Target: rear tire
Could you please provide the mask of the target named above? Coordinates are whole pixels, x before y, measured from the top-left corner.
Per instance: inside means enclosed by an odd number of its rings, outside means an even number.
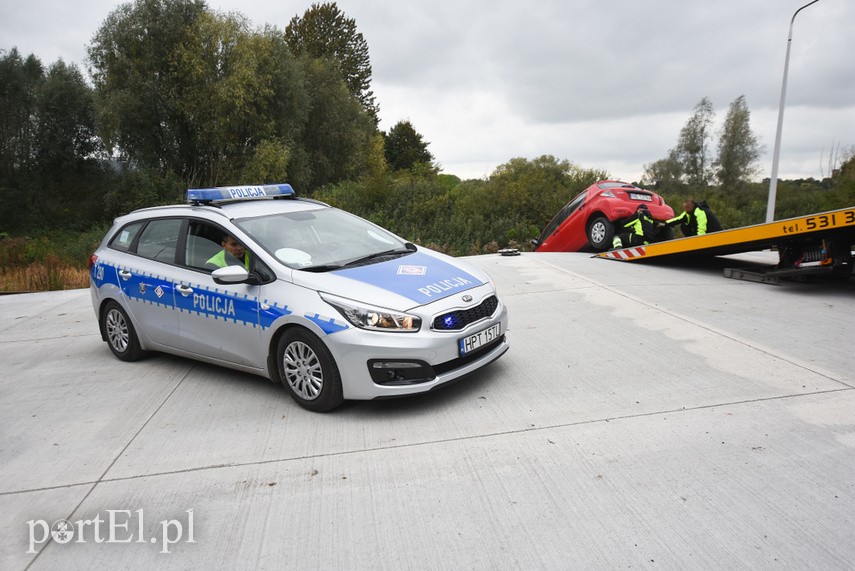
[[[332,355],[322,340],[309,331],[301,328],[293,328],[284,332],[278,342],[276,355],[279,378],[293,399],[305,409],[316,412],[327,412],[339,406],[343,401],[341,379],[338,368]]]
[[[116,301],[110,301],[104,306],[101,316],[100,324],[102,332],[112,353],[120,360],[129,362],[139,360],[143,355],[136,332],[125,310]]]
[[[588,241],[592,248],[597,251],[604,251],[611,248],[614,235],[614,226],[605,216],[597,216],[588,226]]]

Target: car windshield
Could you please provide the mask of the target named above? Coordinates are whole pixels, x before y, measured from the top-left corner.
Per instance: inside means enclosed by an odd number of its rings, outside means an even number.
[[[236,225],[249,235],[264,249],[289,268],[313,271],[332,270],[347,266],[359,265],[410,253],[415,249],[396,236],[363,219],[334,208],[321,208],[315,210],[281,213],[258,217],[235,220]]]

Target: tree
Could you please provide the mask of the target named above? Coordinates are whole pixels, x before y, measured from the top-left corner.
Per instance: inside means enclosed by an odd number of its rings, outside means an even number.
[[[296,175],[302,187],[310,193],[322,186],[351,178],[356,178],[367,172],[374,142],[375,129],[373,120],[363,109],[359,102],[351,95],[336,69],[328,60],[303,57],[301,62],[308,91],[313,94],[299,152],[294,158]]]
[[[711,165],[709,143],[712,136],[711,128],[714,117],[712,102],[705,96],[694,108],[694,112],[681,131],[675,151],[675,155],[679,161],[687,183],[691,186],[699,187],[708,185],[710,177]]]
[[[174,57],[182,70],[181,77],[184,88],[175,95],[174,104],[193,128],[187,132],[188,154],[184,159],[185,165],[192,165],[189,178],[214,184],[246,182],[255,184],[261,180],[245,180],[242,176],[260,176],[269,182],[284,181],[293,148],[297,143],[308,115],[309,102],[302,79],[302,71],[280,36],[268,30],[264,33],[252,33],[245,19],[233,14],[223,16],[204,12],[194,24],[195,33],[192,39],[176,49]]]
[[[835,171],[832,175],[833,180],[837,182],[841,180],[847,180],[851,182],[855,182],[855,145],[844,150],[840,160],[841,160],[840,166]]]
[[[673,186],[680,183],[683,175],[682,167],[676,150],[672,149],[669,153],[668,157],[656,161],[645,166],[645,172],[641,182],[645,186],[651,186],[658,189]]]
[[[719,140],[718,149],[718,157],[715,163],[716,169],[715,175],[722,187],[729,190],[735,189],[755,175],[758,171],[757,162],[759,158],[760,150],[757,138],[750,128],[750,112],[747,106],[744,95],[740,95],[730,105]]]
[[[526,241],[536,236],[555,214],[580,191],[598,180],[609,178],[605,171],[584,169],[566,160],[560,160],[549,154],[533,159],[515,158],[496,168],[485,184],[467,191],[455,204],[455,214],[461,218],[459,228],[473,226],[469,230],[482,236],[491,236],[500,243],[507,244],[510,240]]]
[[[30,176],[38,223],[81,230],[85,229],[103,214],[102,200],[96,189],[105,167],[99,162],[102,147],[95,133],[95,120],[96,112],[94,95],[77,67],[67,65],[60,60],[51,65],[37,90],[38,100],[33,143],[33,154],[36,167]]]
[[[329,3],[314,4],[300,17],[296,16],[292,18],[285,30],[286,41],[294,54],[306,54],[313,58],[327,59],[334,63],[345,82],[350,93],[356,98],[377,124],[378,110],[373,93],[370,88],[372,70],[369,57],[368,45],[361,33],[357,31],[355,19],[347,18],[340,10],[334,2]]]
[[[103,132],[110,143],[135,164],[166,174],[175,173],[190,185],[238,184],[243,175],[282,170],[293,156],[309,114],[309,101],[301,69],[279,33],[269,30],[255,34],[243,16],[210,13],[202,0],[138,0],[114,10],[100,28],[89,51],[94,83],[102,103]]]
[[[0,232],[16,231],[26,226],[35,212],[34,198],[29,181],[31,173],[35,171],[33,143],[35,137],[38,95],[38,88],[44,77],[44,70],[40,61],[33,54],[24,59],[14,47],[9,53],[0,58]]]
[[[844,150],[840,158],[841,162],[839,168],[835,169],[831,177],[832,183],[832,189],[835,196],[836,203],[832,203],[827,209],[845,207],[848,205],[855,204],[855,145]]]
[[[432,163],[434,157],[427,149],[428,143],[424,141],[422,135],[416,131],[410,121],[400,121],[390,129],[388,134],[384,134],[386,160],[392,170],[411,170],[417,163],[428,164]]]
[[[44,79],[44,69],[41,62],[32,54],[25,59],[21,57],[17,49],[13,48],[8,54],[0,58],[0,186],[7,186],[13,183],[16,175],[29,168],[33,160],[33,141],[35,133],[38,97],[38,87]]]
[[[34,140],[34,156],[41,170],[56,172],[71,168],[77,162],[92,158],[101,147],[95,133],[95,104],[94,95],[77,67],[73,65],[69,66],[60,60],[52,65],[38,89],[38,114]]]
[[[0,58],[0,230],[25,231],[39,226],[62,227],[81,229],[100,217],[103,211],[100,197],[95,189],[99,188],[103,173],[97,157],[101,145],[95,135],[95,110],[94,95],[76,66],[57,61],[46,72],[41,62],[33,54],[23,60],[14,48],[7,56]]]
[[[121,5],[109,15],[96,33],[88,50],[91,76],[100,102],[102,135],[110,148],[117,148],[122,155],[143,166],[149,166],[162,172],[173,171],[190,180],[195,166],[196,151],[192,143],[198,122],[209,119],[207,115],[189,116],[177,100],[193,86],[177,57],[182,45],[195,43],[194,26],[206,9],[203,0],[136,0],[136,2]]]

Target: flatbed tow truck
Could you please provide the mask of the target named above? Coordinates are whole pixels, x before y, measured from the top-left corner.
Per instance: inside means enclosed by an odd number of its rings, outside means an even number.
[[[855,206],[837,210],[716,232],[699,236],[694,236],[653,243],[647,245],[610,250],[594,255],[600,258],[630,262],[661,261],[724,255],[772,249],[778,250],[779,260],[776,268],[763,272],[757,272],[728,268],[723,271],[726,277],[766,283],[777,283],[781,279],[803,279],[810,275],[829,275],[849,277],[853,275],[853,261],[852,246],[855,242]]]

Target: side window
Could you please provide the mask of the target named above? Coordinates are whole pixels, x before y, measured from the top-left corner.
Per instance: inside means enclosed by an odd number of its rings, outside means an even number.
[[[162,262],[171,264],[175,263],[175,257],[182,221],[178,219],[151,220],[142,231],[139,238],[136,253],[143,257]]]
[[[189,268],[209,273],[218,268],[231,265],[245,265],[249,263],[248,271],[255,275],[257,280],[254,285],[270,283],[277,278],[270,268],[220,227],[200,220],[190,220],[187,229],[186,244],[184,253],[185,265]],[[238,253],[244,251],[243,259],[238,259],[232,252]],[[240,249],[235,251],[235,244],[239,244]]]
[[[210,272],[214,269],[221,267],[221,263],[228,265],[240,263],[225,250],[222,244],[226,232],[219,227],[196,220],[191,220],[188,226],[188,232],[185,249],[185,265],[191,268]],[[222,262],[218,259],[222,257]]]
[[[544,237],[548,237],[557,230],[560,225],[574,212],[583,204],[586,194],[582,193],[569,203],[555,216],[546,229],[543,234]]]
[[[142,221],[129,224],[122,228],[112,239],[109,244],[110,248],[125,252],[129,250],[134,240],[145,222]]]
[[[571,215],[574,212],[583,204],[587,194],[583,193],[578,196],[566,207],[567,211],[566,214],[565,219]]]
[[[261,282],[262,284],[266,284],[275,281],[276,277],[274,273],[267,265],[263,263],[260,259],[256,258],[254,263],[254,267],[253,271]]]

